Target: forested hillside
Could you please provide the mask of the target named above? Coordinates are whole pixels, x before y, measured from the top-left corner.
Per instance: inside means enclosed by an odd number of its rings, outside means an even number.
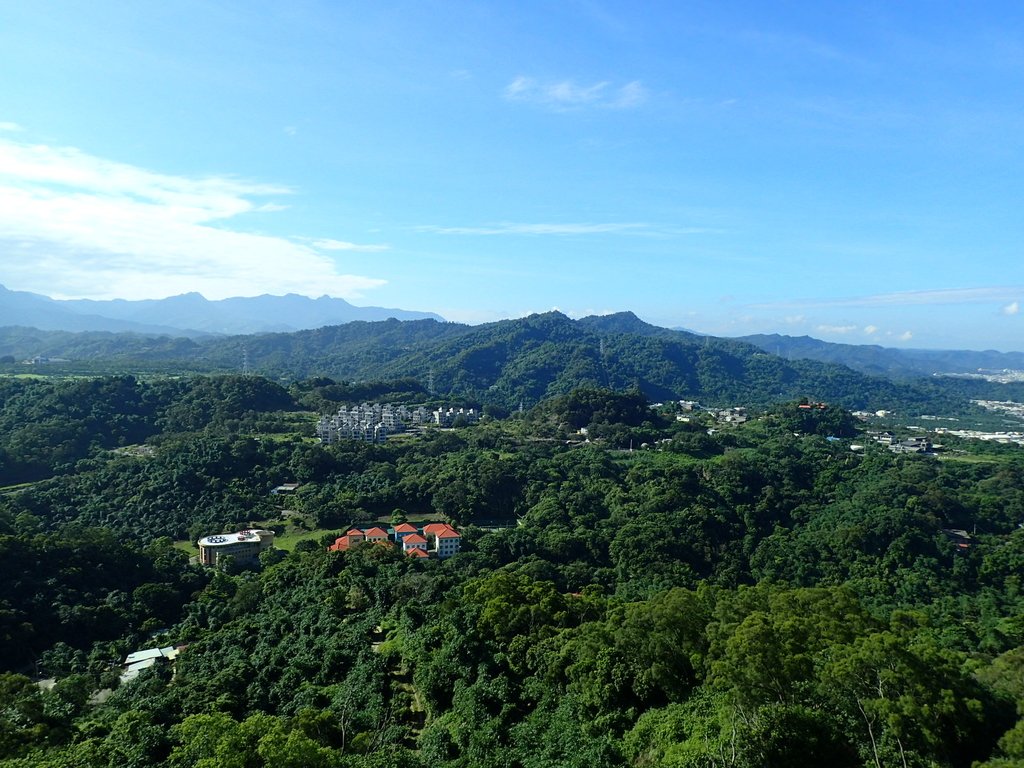
[[[358,401],[369,392],[418,394],[408,379],[361,388],[322,379],[296,383],[289,391],[253,376],[144,381],[120,377],[90,380],[8,382],[4,391],[4,435],[38,422],[47,430],[9,442],[8,481],[45,479],[0,495],[0,543],[6,588],[0,606],[0,766],[275,766],[402,767],[577,766],[1014,766],[1024,759],[1024,626],[1024,457],[1018,447],[950,442],[943,457],[895,454],[862,439],[848,413],[833,405],[809,414],[794,402],[778,404],[739,426],[709,426],[699,412],[685,422],[650,406],[641,389],[576,388],[506,420],[409,436],[380,445],[344,441],[327,447],[313,441],[303,405]],[[325,546],[350,525],[409,519],[449,521],[463,531],[462,552],[447,561],[417,561],[375,544],[329,553]],[[265,554],[257,568],[200,569],[173,540],[237,529],[258,520],[287,532],[307,523],[317,528],[291,549]],[[185,646],[173,666],[159,664],[118,687],[119,665],[126,653],[157,644]],[[76,435],[57,462],[25,458],[24,444],[59,445],[63,426]],[[285,500],[268,493],[281,482],[301,483]],[[34,685],[35,676],[58,679],[51,689]],[[117,689],[103,701],[90,697],[105,686]]]
[[[987,351],[951,350],[898,349],[872,345],[844,344],[826,342],[806,336],[794,337],[776,334],[761,334],[740,338],[762,350],[790,359],[807,359],[841,364],[870,375],[882,375],[906,379],[942,373],[974,373],[981,369],[1024,369],[1024,353]]]
[[[762,405],[804,397],[835,402],[850,408],[954,415],[970,411],[969,400],[1024,396],[1024,385],[1009,387],[976,381],[923,378],[897,384],[885,378],[872,377],[837,364],[779,357],[744,342],[702,336],[650,326],[629,313],[571,320],[557,311],[473,327],[431,320],[409,321],[357,322],[294,333],[195,340],[101,334],[45,334],[16,328],[0,331],[0,355],[9,350],[12,358],[35,353],[67,358],[70,362],[46,364],[45,370],[91,373],[115,370],[165,372],[175,370],[236,373],[246,368],[276,381],[291,382],[316,376],[348,381],[412,378],[437,395],[508,409],[529,405],[584,385],[621,389],[637,386],[652,400],[697,399],[705,403]],[[8,363],[8,371],[25,370],[16,363]]]

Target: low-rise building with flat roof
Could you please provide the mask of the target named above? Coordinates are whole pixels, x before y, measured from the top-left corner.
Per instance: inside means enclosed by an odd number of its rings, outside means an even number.
[[[143,671],[165,660],[173,663],[183,646],[169,646],[161,648],[152,648],[134,652],[128,655],[123,662],[120,680],[122,684],[132,681]]]
[[[274,532],[266,530],[255,529],[241,531],[234,533],[217,534],[204,537],[197,542],[199,550],[199,561],[203,566],[221,566],[223,558],[230,556],[239,563],[252,563],[257,561],[260,553],[273,547]]]

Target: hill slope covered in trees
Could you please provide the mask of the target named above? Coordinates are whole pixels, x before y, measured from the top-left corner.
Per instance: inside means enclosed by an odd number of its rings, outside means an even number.
[[[0,334],[0,352],[16,345],[20,354],[33,345],[88,369],[166,370],[175,368],[219,372],[239,371],[246,364],[253,371],[276,380],[288,381],[321,375],[349,382],[413,377],[435,392],[478,404],[493,404],[506,408],[532,404],[584,384],[619,389],[637,386],[652,400],[693,398],[712,404],[760,404],[803,397],[837,402],[849,408],[898,408],[911,412],[959,412],[971,397],[1002,399],[1024,387],[1002,388],[982,382],[922,379],[896,385],[884,378],[868,376],[837,364],[780,358],[741,341],[705,337],[648,325],[630,313],[574,320],[555,312],[477,326],[429,321],[356,322],[309,331],[196,340],[93,334],[56,336],[11,328]]]
[[[522,416],[375,445],[353,442],[321,446],[282,424],[301,400],[360,392],[320,379],[284,389],[255,376],[146,381],[128,378],[16,382],[4,392],[3,434],[35,419],[48,427],[37,439],[59,441],[64,428],[79,437],[49,479],[0,495],[0,768],[206,767],[441,768],[643,768],[647,766],[908,766],[1010,768],[1024,759],[1024,601],[1019,582],[1024,563],[1024,464],[1017,446],[977,446],[944,459],[892,453],[875,445],[849,450],[854,420],[835,406],[808,414],[794,402],[713,434],[653,411],[638,390],[578,389],[544,402]],[[286,504],[326,527],[321,537],[266,556],[251,570],[199,568],[165,537],[234,529],[281,511],[268,489],[288,478],[303,483]],[[463,531],[463,551],[449,560],[417,561],[376,544],[330,553],[325,545],[350,524],[383,524],[408,515],[451,521]],[[156,665],[100,702],[91,693],[115,684],[124,654],[156,644],[185,645],[174,666]],[[611,434],[651,430],[650,450],[618,450]],[[565,434],[584,425],[607,443],[566,443]],[[143,438],[147,451],[107,450]],[[35,674],[57,677],[52,689],[33,684]],[[494,530],[474,526],[497,517],[511,525]]]

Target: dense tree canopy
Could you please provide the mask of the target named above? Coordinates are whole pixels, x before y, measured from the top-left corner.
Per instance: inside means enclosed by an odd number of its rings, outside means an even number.
[[[11,484],[0,500],[0,651],[0,767],[49,766],[439,766],[453,768],[560,766],[1012,766],[1024,756],[1024,455],[1005,447],[934,456],[896,455],[876,445],[850,450],[852,419],[840,408],[780,405],[742,425],[715,428],[663,418],[636,388],[574,387],[521,417],[453,430],[431,430],[378,445],[350,442],[322,446],[311,439],[312,410],[375,390],[320,379],[284,389],[255,377],[148,381],[112,379],[4,383],[3,421]],[[249,568],[200,569],[182,549],[200,534],[273,519],[288,527],[270,488],[293,480],[302,484],[287,501],[291,514],[316,527],[300,543]],[[387,525],[389,519],[446,520],[462,530],[463,550],[450,560],[413,560],[390,548],[367,545],[330,553],[325,545],[352,523]],[[157,664],[126,685],[115,683],[126,652],[163,644],[184,646],[173,666]],[[618,435],[651,433],[647,449],[624,450]],[[389,382],[376,391],[416,393],[412,383]],[[591,443],[564,437],[582,426],[593,432]],[[705,355],[705,368],[732,363]]]

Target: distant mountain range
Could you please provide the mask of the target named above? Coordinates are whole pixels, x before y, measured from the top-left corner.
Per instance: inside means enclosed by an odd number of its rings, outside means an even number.
[[[126,332],[190,337],[195,338],[213,334],[223,335],[297,331],[359,320],[372,321],[394,318],[399,320],[442,319],[438,314],[376,307],[357,307],[342,299],[323,296],[316,299],[298,295],[243,297],[212,301],[197,293],[189,293],[158,300],[57,300],[35,293],[9,290],[0,285],[0,326],[34,327],[42,330]]]
[[[555,311],[475,326],[444,322],[436,315],[352,306],[341,299],[271,296],[210,301],[195,293],[157,301],[56,301],[43,296],[0,288],[0,356],[21,360],[38,357],[60,360],[82,372],[119,370],[230,373],[245,370],[283,381],[315,377],[360,381],[411,378],[440,395],[457,396],[467,401],[514,407],[523,402],[531,404],[585,384],[621,389],[638,386],[653,400],[684,398],[707,402],[756,404],[800,397],[818,398],[853,408],[868,407],[953,412],[971,398],[1021,399],[1024,386],[935,378],[931,374],[972,372],[978,369],[1024,369],[1024,355],[1018,353],[905,350],[827,343],[806,337],[766,336],[726,339],[653,326],[629,312],[573,320]],[[256,332],[268,328],[299,328],[303,330]],[[388,320],[353,319],[366,316],[390,316]]]
[[[772,334],[744,336],[737,339],[751,344],[767,352],[789,359],[803,359],[842,364],[864,373],[895,378],[904,378],[949,373],[974,373],[980,370],[1024,370],[1024,353],[1014,352],[955,350],[896,349],[873,345],[857,345],[826,342],[807,336],[795,337]]]

